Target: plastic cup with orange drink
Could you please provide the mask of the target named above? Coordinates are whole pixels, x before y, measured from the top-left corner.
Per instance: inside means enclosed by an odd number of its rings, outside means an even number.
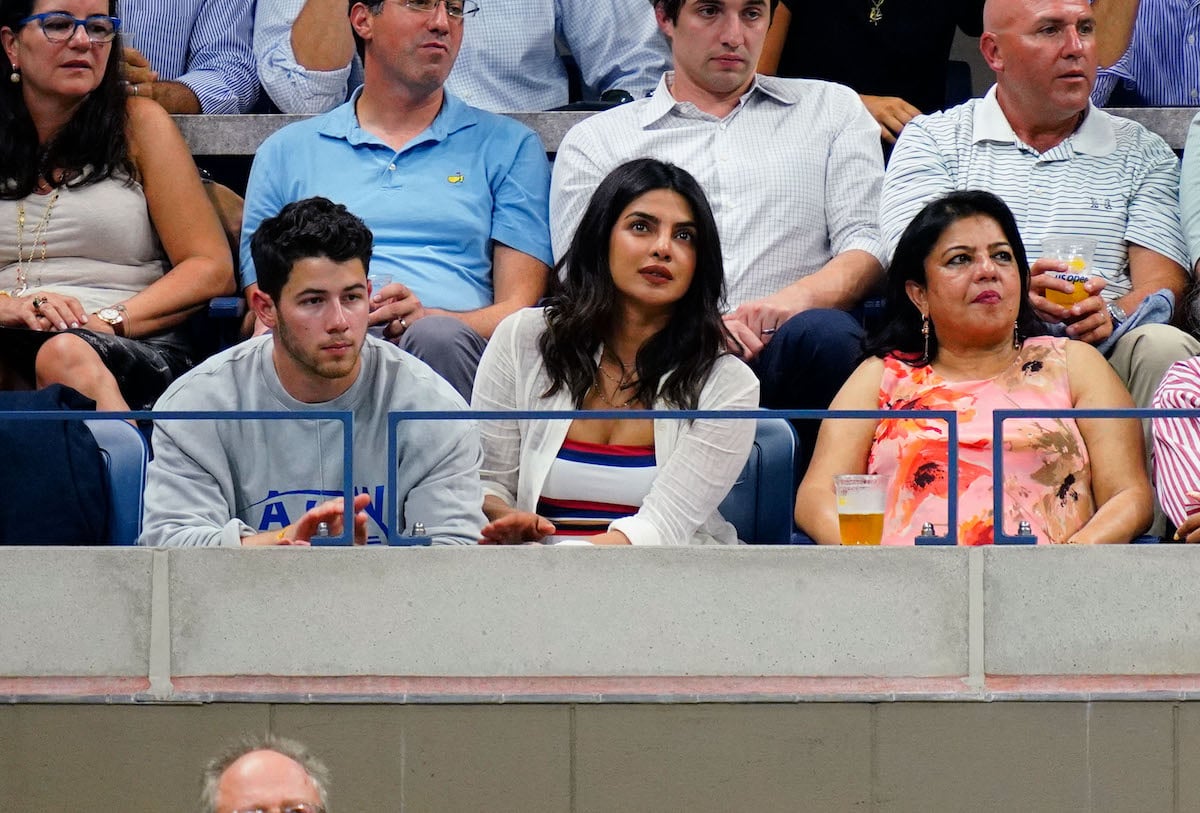
[[[1073,283],[1073,290],[1069,293],[1049,288],[1045,292],[1045,298],[1055,304],[1066,308],[1090,296],[1085,287],[1089,274],[1097,242],[1089,238],[1053,236],[1042,239],[1042,257],[1053,259],[1066,263],[1067,272],[1048,272],[1054,277]]]

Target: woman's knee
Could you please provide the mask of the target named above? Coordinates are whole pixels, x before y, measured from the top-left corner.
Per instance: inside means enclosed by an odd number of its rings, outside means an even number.
[[[64,378],[93,375],[108,372],[101,358],[87,341],[74,334],[64,333],[49,338],[40,348],[35,359],[35,372],[40,384],[57,382],[71,384]]]

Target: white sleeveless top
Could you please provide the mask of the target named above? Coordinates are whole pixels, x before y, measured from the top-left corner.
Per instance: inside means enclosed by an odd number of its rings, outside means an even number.
[[[34,248],[34,236],[53,195],[32,194],[26,198],[22,253],[26,261],[33,249],[34,261],[25,263],[28,291],[49,290],[78,299],[86,310],[91,311],[127,299],[164,275],[170,266],[150,219],[144,193],[140,183],[126,184],[122,176],[75,188],[61,187],[45,230],[46,260],[42,262],[40,244]],[[0,289],[11,290],[17,286],[17,201],[0,200]]]

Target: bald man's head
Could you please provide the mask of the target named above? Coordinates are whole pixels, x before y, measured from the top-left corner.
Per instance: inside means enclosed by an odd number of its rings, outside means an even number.
[[[1008,27],[1015,13],[1014,7],[1020,4],[1021,0],[986,0],[983,11],[983,20],[984,30],[995,32]]]
[[[205,772],[202,799],[202,810],[206,813],[231,813],[239,810],[307,805],[314,811],[323,811],[326,807],[327,773],[323,765],[298,744],[281,738],[269,737],[261,740],[244,742],[210,763]]]
[[[980,51],[996,75],[997,95],[1002,108],[1012,124],[1022,124],[1034,130],[1064,126],[1086,109],[1096,75],[1095,21],[1088,0],[987,0],[984,9],[985,30],[980,39]]]

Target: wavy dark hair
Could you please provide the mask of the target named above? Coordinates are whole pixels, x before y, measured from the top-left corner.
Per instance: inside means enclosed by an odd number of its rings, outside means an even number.
[[[337,263],[358,259],[361,263],[365,274],[368,270],[373,249],[373,234],[363,221],[341,204],[337,204],[326,198],[317,196],[292,202],[284,206],[277,215],[263,220],[251,238],[251,254],[256,269],[259,288],[277,303],[296,262],[310,257],[325,257]]]
[[[121,37],[119,33],[108,45],[109,53],[103,77],[98,87],[88,94],[66,125],[46,143],[41,143],[23,97],[23,84],[8,81],[13,69],[7,54],[0,48],[0,132],[5,135],[0,141],[0,199],[20,199],[34,193],[40,177],[53,186],[80,186],[100,181],[122,172],[130,179],[136,178],[136,169],[130,157],[126,135],[126,93],[121,82]],[[34,0],[0,0],[0,27],[7,27],[18,35],[23,27],[19,22],[33,13]],[[108,14],[116,15],[116,0],[108,0]],[[63,172],[60,178],[55,177],[55,170]]]
[[[697,409],[700,392],[717,358],[724,352],[728,335],[721,316],[725,298],[724,274],[718,230],[704,191],[691,175],[675,165],[652,159],[635,159],[616,168],[598,185],[583,215],[570,246],[554,270],[557,282],[545,305],[547,326],[540,338],[540,348],[551,382],[546,397],[565,387],[579,409],[598,372],[595,356],[600,344],[611,336],[617,315],[617,292],[609,266],[610,238],[623,210],[644,193],[665,188],[679,194],[690,206],[695,227],[696,266],[691,283],[683,297],[676,302],[667,325],[639,349],[635,363],[638,381],[635,397],[648,406],[660,397],[675,408]]]
[[[879,328],[864,342],[864,355],[882,357],[893,355],[912,365],[923,364],[924,338],[921,333],[922,315],[906,294],[906,283],[910,281],[926,286],[925,261],[944,232],[957,221],[974,216],[984,216],[996,221],[1012,249],[1021,277],[1021,295],[1017,319],[1017,333],[1022,339],[1044,334],[1045,329],[1029,301],[1030,269],[1025,249],[1015,219],[1007,205],[998,197],[986,191],[967,190],[953,192],[926,205],[912,220],[901,236],[888,269],[885,284],[885,305]],[[929,341],[930,359],[938,352],[936,330],[931,330]]]

